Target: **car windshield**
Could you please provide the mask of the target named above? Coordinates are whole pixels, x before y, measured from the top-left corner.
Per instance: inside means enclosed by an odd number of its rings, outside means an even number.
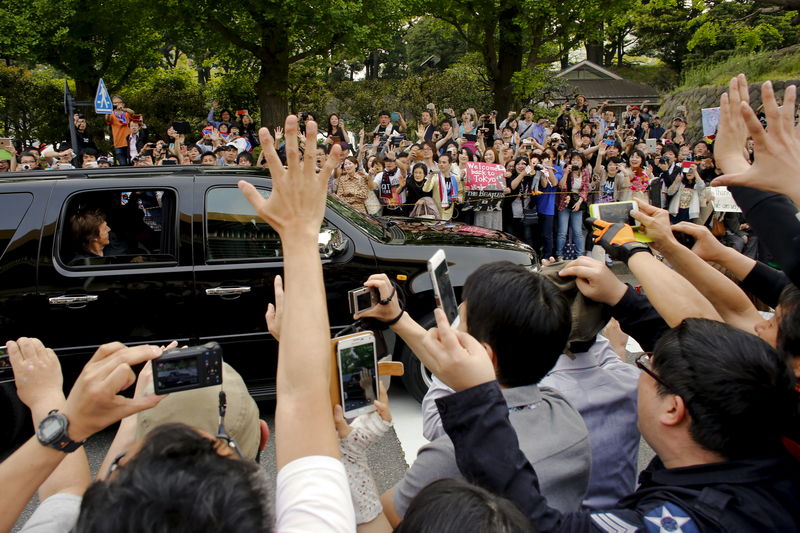
[[[387,224],[379,218],[359,212],[341,201],[332,195],[328,195],[327,206],[349,221],[369,236],[382,242],[388,242],[391,238],[387,230]]]

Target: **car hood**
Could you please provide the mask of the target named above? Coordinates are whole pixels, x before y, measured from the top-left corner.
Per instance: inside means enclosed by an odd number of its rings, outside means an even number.
[[[531,248],[511,235],[501,231],[479,227],[458,222],[400,217],[383,217],[394,223],[390,229],[395,240],[401,240],[405,244],[411,244],[435,246],[439,245],[458,246],[478,246],[490,248],[513,250],[531,253]]]

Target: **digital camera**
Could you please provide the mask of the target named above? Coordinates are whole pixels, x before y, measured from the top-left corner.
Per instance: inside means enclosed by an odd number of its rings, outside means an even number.
[[[203,345],[183,348],[176,348],[165,351],[156,359],[152,361],[154,388],[155,394],[163,394],[218,385],[222,384],[222,350],[219,344],[215,342],[210,342]]]

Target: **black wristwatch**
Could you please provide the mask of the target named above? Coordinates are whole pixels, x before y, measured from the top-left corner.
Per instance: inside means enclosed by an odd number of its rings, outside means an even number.
[[[68,436],[68,431],[69,423],[67,417],[56,410],[52,410],[39,424],[36,433],[37,438],[41,444],[68,453],[73,452],[85,444],[86,440],[78,442],[71,440]]]

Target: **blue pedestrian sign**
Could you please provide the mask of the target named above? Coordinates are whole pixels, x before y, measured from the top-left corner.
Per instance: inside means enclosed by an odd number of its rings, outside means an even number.
[[[94,103],[95,111],[98,114],[111,114],[113,111],[113,106],[108,91],[102,78],[100,78]]]

